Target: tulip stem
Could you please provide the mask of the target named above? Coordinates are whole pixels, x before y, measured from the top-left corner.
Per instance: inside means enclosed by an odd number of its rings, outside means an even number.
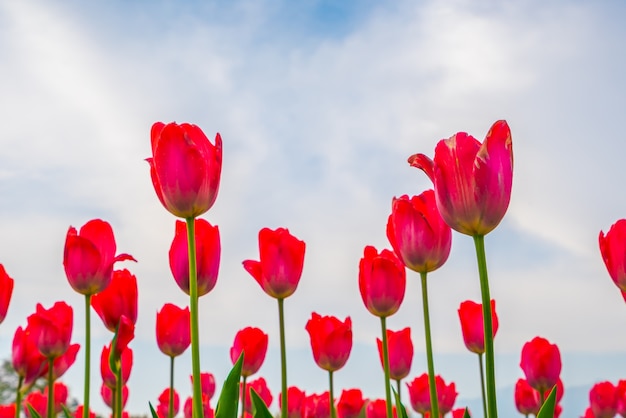
[[[194,418],[201,418],[203,415],[203,410],[201,384],[200,367],[199,342],[198,307],[197,277],[196,260],[195,223],[195,217],[186,218],[188,244],[189,266],[190,323],[192,358],[193,394],[193,407],[192,409]]]
[[[540,410],[543,405],[545,401],[545,398],[544,391],[539,391],[540,401],[539,406],[540,408]]]
[[[89,418],[90,396],[90,358],[91,326],[90,322],[91,300],[91,294],[87,294],[85,297],[85,360],[84,383],[83,418]]]
[[[329,372],[329,388],[330,406],[331,418],[337,418],[335,405],[334,400],[334,393],[333,376],[333,372],[331,369]]]
[[[54,373],[54,357],[48,357],[48,388],[47,411],[47,418],[53,418],[55,414],[54,413],[54,379],[53,381]]]
[[[479,353],[478,356],[479,360],[480,380],[482,399],[483,409],[484,413],[484,417],[487,417],[487,407],[486,400],[485,385],[484,370],[483,357],[483,353]]]
[[[174,365],[175,357],[171,355],[170,360],[170,383],[169,387],[170,389],[169,393],[168,408],[168,418],[173,418],[174,416]]]
[[[278,298],[279,321],[280,337],[281,363],[281,418],[287,418],[288,408],[287,398],[288,394],[287,389],[287,371],[286,358],[284,314],[284,310],[283,306],[284,300],[283,298]]]
[[[426,347],[428,372],[429,386],[431,405],[431,417],[439,417],[439,409],[437,391],[435,375],[433,355],[431,335],[429,312],[429,307],[427,287],[427,272],[420,272],[422,293],[424,324]]]
[[[245,411],[246,391],[249,390],[246,386],[247,382],[247,376],[243,376],[242,379],[242,385],[241,400],[242,398],[241,405],[241,418],[244,418],[245,414]]]
[[[493,340],[491,302],[484,243],[484,235],[474,235],[474,241],[477,258],[480,282],[482,302],[482,308],[484,328],[485,343],[486,367],[486,384],[487,394],[488,418],[497,418],[496,384],[495,383],[495,361]]]
[[[401,380],[399,379],[397,380],[396,381],[396,388],[398,396],[398,399],[401,403]]]
[[[21,405],[22,397],[22,386],[24,381],[24,377],[20,375],[19,377],[18,384],[16,390],[16,397],[15,406],[16,404],[15,418],[19,418],[20,416]]]
[[[121,358],[116,361],[115,378],[116,382],[114,394],[115,397],[114,402],[114,417],[118,418],[122,418],[123,414],[123,387],[124,385],[122,377],[122,367]]]
[[[382,336],[383,354],[383,363],[385,382],[386,406],[387,414],[387,418],[392,418],[391,388],[390,387],[390,374],[388,348],[388,344],[386,324],[386,317],[382,316],[384,317],[380,317],[381,321]]]

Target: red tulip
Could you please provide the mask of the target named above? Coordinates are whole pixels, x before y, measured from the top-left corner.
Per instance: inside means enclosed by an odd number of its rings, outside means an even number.
[[[209,399],[203,392],[202,399],[204,414],[204,418],[214,418],[214,412],[210,405]],[[192,418],[192,413],[193,405],[192,398],[188,397],[185,402],[183,409],[184,413],[184,418]]]
[[[73,417],[76,418],[82,418],[84,415],[84,407],[83,405],[79,405],[74,412]],[[96,418],[96,414],[90,410],[89,413],[89,418]]]
[[[245,400],[244,405],[244,410],[252,415],[251,390],[254,389],[255,391],[263,401],[268,408],[272,404],[273,397],[270,391],[264,378],[260,376],[260,378],[254,380],[247,383],[246,388]]]
[[[585,411],[585,412],[582,418],[596,418],[591,408],[589,406]]]
[[[410,328],[408,327],[396,332],[387,329],[387,335],[389,364],[390,378],[394,380],[402,380],[409,374],[411,367],[414,351],[410,333]],[[379,357],[384,368],[382,340],[377,338],[377,342]]]
[[[169,404],[170,388],[166,388],[160,395],[158,399],[159,403],[156,408],[158,416],[162,418],[167,418],[169,415]],[[180,407],[180,398],[177,392],[175,390],[174,393],[173,411],[172,416],[176,416],[178,414]]]
[[[601,231],[599,235],[599,243],[601,254],[607,269],[612,279],[622,292],[626,292],[626,219],[621,219],[611,226],[606,235]]]
[[[406,273],[405,268],[401,261],[390,251],[386,249],[382,250],[379,254],[374,246],[366,246],[364,250],[364,255],[359,264],[359,288],[364,303],[368,310],[373,314],[380,317],[386,317],[394,314],[399,308],[404,298],[406,283]]]
[[[469,300],[461,303],[458,310],[464,342],[468,350],[477,354],[481,354],[485,352],[483,314],[482,309],[482,305]],[[498,319],[495,308],[495,301],[491,299],[492,336],[494,339],[498,328]]]
[[[431,402],[430,397],[428,375],[425,373],[407,384],[409,391],[411,405],[416,412],[423,414],[431,411]],[[441,377],[437,374],[435,381],[440,414],[443,416],[452,410],[457,394],[454,382],[447,385]]]
[[[348,390],[343,390],[337,404],[337,414],[338,418],[357,418],[361,416],[361,411],[362,411],[366,401],[363,397],[362,391],[359,389],[350,389]]]
[[[368,402],[365,412],[365,418],[387,418],[387,405],[385,399],[377,399],[372,401]],[[397,417],[396,405],[392,405],[392,411],[393,417]]]
[[[55,415],[60,413],[63,410],[62,406],[67,404],[68,393],[68,389],[66,385],[61,382],[54,382],[54,407]],[[44,395],[47,400],[48,394],[48,387],[46,386],[44,390]]]
[[[23,385],[29,386],[39,378],[44,376],[47,370],[47,360],[45,356],[39,352],[31,331],[27,326],[26,329],[18,327],[14,335],[12,346],[12,365],[18,375],[24,379]]]
[[[392,214],[388,217],[387,230],[387,236],[395,252],[408,268],[417,272],[432,272],[444,264],[450,253],[452,236],[450,227],[445,223],[436,206],[434,191],[428,190],[417,196],[409,198],[406,194],[398,198],[394,198],[392,202]]]
[[[113,342],[112,351],[113,351],[112,356],[116,359],[120,359],[123,353],[128,347],[128,345],[134,338],[135,325],[123,314],[120,319],[119,325],[114,338]]]
[[[16,407],[15,403],[11,403],[13,404],[1,405],[0,406],[0,418],[15,418],[16,412]]]
[[[103,291],[93,296],[91,300],[91,304],[102,320],[106,328],[110,331],[114,333],[119,325],[122,314],[135,325],[137,318],[137,308],[138,294],[136,277],[127,270],[114,270],[110,285]]]
[[[28,418],[36,418],[31,415],[30,410],[28,407],[29,405],[38,413],[40,417],[47,417],[47,397],[42,393],[38,391],[34,391],[27,394],[25,398],[23,404],[24,412]]]
[[[280,228],[273,230],[262,228],[258,235],[260,255],[260,261],[249,260],[243,261],[243,266],[254,278],[268,295],[278,299],[283,299],[294,293],[301,277],[303,268],[305,249],[305,243],[289,233],[288,229]]]
[[[530,386],[541,393],[551,389],[557,383],[561,370],[561,359],[558,347],[542,337],[536,337],[524,345],[522,350],[520,366],[523,370]]]
[[[617,395],[618,399],[617,408],[617,413],[623,417],[626,418],[626,380],[619,380],[617,387]]]
[[[217,133],[214,146],[198,126],[184,123],[180,125],[175,123],[165,124],[158,122],[152,125],[151,134],[152,158],[147,159],[151,169],[151,177],[156,194],[165,208],[174,215],[181,218],[194,218],[208,211],[214,203],[218,193],[222,164],[222,143],[221,136]]]
[[[306,396],[303,403],[303,407],[302,414],[303,418],[328,418],[330,415],[330,395],[329,390],[321,394],[313,394]]]
[[[516,383],[514,397],[517,410],[524,415],[537,415],[541,406],[540,402],[539,393],[529,385],[525,379],[520,378]]]
[[[554,413],[554,417],[552,418],[559,418],[562,412],[562,406],[560,404],[556,404],[555,407]]]
[[[434,161],[422,154],[415,154],[408,159],[411,166],[422,169],[434,183],[437,206],[443,218],[449,226],[459,232],[469,235],[485,235],[494,229],[500,222],[508,207],[511,193],[513,162],[512,143],[510,129],[505,121],[501,120],[494,123],[482,144],[473,137],[464,132],[460,132],[448,139],[439,141],[436,147]]]
[[[557,381],[556,386],[556,403],[558,404],[562,399],[564,392],[564,386],[560,377]],[[547,399],[552,389],[553,388],[550,388],[544,392],[544,399]]]
[[[79,234],[74,227],[70,227],[67,233],[64,251],[64,259],[63,263],[68,280],[73,289],[79,293],[86,295],[91,295],[102,291],[110,284],[114,263],[118,261],[129,260],[137,261],[131,256],[126,254],[115,255],[116,245],[112,228],[108,223],[99,219],[95,219],[88,222],[81,228]]]
[[[60,356],[66,352],[69,347],[73,325],[73,312],[72,307],[61,301],[54,304],[50,309],[45,309],[41,304],[37,304],[36,312],[28,317],[28,327],[35,343],[41,354],[48,358],[55,358]]]
[[[604,382],[598,383],[593,386],[589,393],[590,405],[594,415],[597,418],[613,418],[617,412],[618,399],[617,396],[617,389],[611,382],[606,381]]]
[[[304,400],[306,396],[305,392],[296,387],[297,386],[292,386],[287,389],[287,418],[302,418],[302,409]],[[281,406],[282,404],[282,393],[279,393],[278,401],[278,405]]]
[[[111,370],[109,362],[110,352],[110,345],[103,347],[101,355],[101,374],[104,384],[113,389],[115,388],[116,384],[115,374]],[[133,363],[133,352],[131,348],[126,348],[122,353],[121,360],[122,384],[126,384],[130,376]]]
[[[452,418],[464,418],[466,408],[459,408],[451,411],[452,415]],[[468,409],[468,414],[470,414],[469,410]]]
[[[195,219],[196,264],[198,297],[202,296],[210,292],[214,287],[217,280],[220,262],[221,248],[219,230],[217,226],[213,226],[207,221],[203,219]],[[188,295],[190,294],[188,245],[187,230],[186,222],[176,221],[176,225],[175,236],[170,247],[169,254],[170,269],[180,289]]]
[[[104,402],[109,408],[113,409],[114,401],[114,390],[108,386],[104,382],[101,387],[101,396]],[[122,393],[122,409],[126,404],[129,393],[128,386],[123,384]]]
[[[183,353],[189,346],[191,341],[190,332],[190,312],[188,307],[183,309],[167,302],[157,314],[156,319],[156,336],[159,349],[165,354],[171,357],[176,357]]]
[[[306,323],[306,329],[310,336],[312,350],[314,358],[319,367],[328,371],[335,371],[341,369],[347,361],[352,347],[352,335],[351,320],[349,316],[342,322],[338,318],[331,316],[321,316],[313,311],[311,319]]]
[[[201,382],[201,389],[203,396],[207,396],[208,400],[209,400],[213,397],[215,393],[216,387],[215,377],[211,373],[205,372],[200,374]],[[193,375],[190,375],[191,382],[193,387]]]
[[[233,363],[236,363],[242,352],[244,352],[244,357],[241,376],[247,377],[256,373],[262,365],[266,355],[268,344],[268,335],[264,333],[261,329],[252,327],[247,327],[237,332],[233,345],[230,350],[230,356]]]
[[[75,362],[80,346],[79,344],[71,344],[68,348],[66,352],[60,356],[54,359],[53,364],[53,380],[57,379],[64,375],[65,373]],[[46,363],[45,371],[47,374],[48,368]]]
[[[0,323],[2,323],[6,316],[11,298],[14,285],[14,281],[6,272],[3,265],[0,263]]]

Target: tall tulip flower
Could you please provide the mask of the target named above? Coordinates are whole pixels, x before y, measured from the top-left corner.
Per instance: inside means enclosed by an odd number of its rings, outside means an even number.
[[[544,393],[552,388],[558,381],[562,366],[560,352],[556,345],[541,337],[535,337],[524,345],[522,349],[520,366],[524,372],[529,385],[539,392],[541,404],[544,402]]]
[[[152,182],[156,193],[163,206],[171,213],[176,216],[185,219],[194,218],[208,211],[215,202],[219,188],[222,164],[222,143],[221,136],[217,133],[214,146],[198,126],[186,123],[180,124],[172,123],[166,124],[158,122],[153,124],[151,131],[152,158],[146,159],[150,165]]]
[[[3,265],[0,263],[0,322],[1,324],[6,316],[11,298],[14,285],[14,281],[6,272]]]
[[[195,378],[193,389],[194,417],[200,418],[203,410],[200,382],[199,330],[198,319],[198,297],[196,259],[195,218],[209,210],[216,200],[220,182],[222,163],[222,140],[218,132],[213,145],[198,126],[185,123],[181,124],[156,122],[151,129],[151,141],[152,157],[147,159],[154,188],[158,198],[164,207],[175,216],[185,219],[187,229],[188,245],[190,316],[192,371]]]
[[[484,415],[487,416],[487,412],[484,375],[483,356],[485,349],[485,340],[482,304],[468,300],[461,303],[458,310],[464,342],[468,350],[478,355],[481,387]],[[498,328],[498,320],[495,308],[495,302],[492,298],[491,302],[492,338],[494,338]]]
[[[611,226],[606,235],[601,231],[599,235],[599,245],[602,257],[609,273],[614,282],[622,292],[626,292],[626,219],[621,219]]]
[[[392,415],[388,346],[386,326],[386,318],[397,312],[404,298],[406,286],[406,274],[405,267],[401,260],[396,257],[393,252],[385,249],[379,253],[374,246],[365,246],[364,255],[359,262],[359,288],[363,302],[369,311],[380,318],[382,331],[385,386],[388,418]]]
[[[137,281],[135,276],[127,270],[114,270],[111,282],[107,288],[101,292],[93,296],[91,302],[92,306],[96,311],[109,331],[115,333],[122,316],[126,316],[133,324],[136,323],[138,312],[138,298]]]
[[[336,418],[336,412],[334,404],[333,372],[342,368],[348,360],[352,346],[352,324],[349,316],[343,321],[333,316],[321,316],[313,311],[311,319],[306,323],[306,329],[309,334],[314,358],[319,367],[329,372],[329,378],[330,386],[329,390],[331,413],[331,418]]]
[[[282,397],[281,418],[287,418],[287,395],[286,352],[284,326],[284,299],[295,292],[303,271],[304,257],[306,244],[294,236],[285,228],[279,228],[275,230],[264,228],[259,231],[258,238],[259,244],[260,260],[243,260],[243,267],[248,271],[267,294],[277,299],[278,303],[281,358],[281,391]]]
[[[213,226],[207,221],[203,219],[195,219],[195,234],[196,254],[197,276],[197,295],[200,297],[210,292],[214,287],[217,281],[220,262],[221,248],[219,230],[217,226]],[[185,222],[180,221],[176,221],[175,236],[172,242],[169,252],[169,262],[171,271],[178,286],[182,290],[188,295],[190,294],[188,235]]]
[[[174,372],[174,359],[185,351],[189,346],[191,342],[190,331],[190,312],[188,307],[184,308],[180,308],[167,302],[157,314],[156,319],[156,329],[157,345],[162,352],[170,357],[170,397],[168,410],[170,414],[169,418],[173,417]]]
[[[413,344],[411,338],[411,328],[407,327],[399,331],[387,330],[389,364],[390,378],[396,381],[398,397],[401,391],[401,380],[408,376],[410,371],[414,352]],[[379,356],[381,363],[384,369],[383,347],[382,340],[377,338],[377,344]]]
[[[133,257],[127,254],[116,255],[116,244],[112,228],[109,223],[100,219],[94,219],[89,221],[78,230],[70,226],[67,233],[64,250],[63,264],[68,281],[75,291],[85,296],[85,358],[83,418],[88,418],[90,399],[90,349],[91,321],[90,308],[92,295],[102,291],[109,285],[112,277],[114,264],[119,261],[128,260],[136,261]]]
[[[486,339],[485,340],[488,409],[490,418],[497,418],[497,409],[495,375],[495,360],[493,347],[489,285],[484,244],[484,236],[491,231],[500,223],[509,205],[512,185],[513,159],[511,132],[506,121],[500,120],[493,124],[482,144],[473,137],[464,132],[460,132],[449,138],[439,141],[435,149],[434,161],[423,154],[415,154],[409,158],[409,164],[424,171],[433,182],[437,206],[443,218],[449,226],[459,232],[473,237],[478,261]]]
[[[264,333],[261,329],[253,327],[247,327],[237,332],[233,345],[230,350],[230,356],[234,365],[243,352],[244,355],[241,374],[242,378],[242,393],[246,393],[246,388],[247,378],[257,372],[263,363],[266,355],[268,344],[268,335]],[[244,411],[242,408],[242,418]]]

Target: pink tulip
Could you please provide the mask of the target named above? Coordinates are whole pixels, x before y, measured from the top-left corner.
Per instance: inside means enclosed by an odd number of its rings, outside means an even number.
[[[446,140],[442,140],[436,145],[434,161],[422,154],[415,154],[408,159],[411,166],[422,169],[434,183],[437,206],[443,218],[450,227],[461,233],[473,236],[486,234],[493,230],[501,221],[509,205],[512,183],[513,158],[510,128],[505,121],[501,120],[493,124],[482,144],[473,137],[464,132],[460,132]]]
[[[306,329],[309,334],[314,359],[318,366],[327,371],[335,371],[340,369],[344,366],[348,359],[352,348],[352,323],[349,316],[343,321],[333,316],[322,316],[314,312],[306,325]]]
[[[367,309],[374,315],[381,317],[387,317],[397,312],[404,298],[406,286],[406,273],[404,264],[390,251],[384,248],[380,253],[372,246],[367,246],[364,250],[364,255],[359,264],[359,287],[362,299]]]
[[[468,350],[477,354],[481,354],[485,352],[485,341],[482,304],[477,303],[469,301],[462,302],[458,310],[464,342]],[[495,307],[495,301],[491,299],[492,334],[494,339],[499,325]]]
[[[521,378],[516,382],[514,394],[515,404],[518,411],[524,415],[537,415],[541,406],[540,403],[539,393],[529,385],[525,379]]]
[[[41,304],[37,304],[36,313],[28,316],[28,325],[34,341],[41,354],[48,358],[55,358],[60,356],[66,352],[69,347],[73,326],[73,308],[62,301],[58,301],[49,309],[45,309]]]
[[[541,393],[551,389],[557,383],[561,370],[561,359],[560,352],[557,346],[545,339],[540,337],[535,337],[534,339],[526,343],[522,350],[520,366],[524,372],[529,385]]]
[[[261,329],[253,327],[247,327],[237,332],[233,345],[230,350],[231,361],[235,364],[243,351],[244,357],[241,375],[247,377],[253,375],[259,370],[263,363],[266,355],[268,344],[268,335],[264,333]]]
[[[161,352],[171,357],[175,357],[181,355],[189,346],[191,342],[190,329],[190,312],[188,307],[184,308],[180,308],[170,303],[166,303],[157,314],[156,319],[156,334],[157,344]]]
[[[400,331],[387,330],[387,335],[390,379],[395,380],[401,380],[408,376],[411,368],[414,350],[411,338],[410,328],[407,327]],[[381,339],[377,339],[377,344],[380,361],[383,366],[383,352]]]

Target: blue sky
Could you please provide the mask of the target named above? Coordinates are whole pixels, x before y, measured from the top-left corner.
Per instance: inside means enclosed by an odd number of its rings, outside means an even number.
[[[291,381],[320,392],[327,381],[309,356],[305,324],[312,312],[353,318],[355,350],[345,370],[337,374],[339,388],[362,382],[367,397],[383,396],[380,371],[372,370],[372,378],[362,375],[363,365],[375,361],[379,322],[364,309],[357,288],[358,263],[365,245],[386,248],[385,225],[393,195],[419,194],[431,185],[425,175],[407,165],[406,157],[419,151],[432,155],[437,140],[465,130],[481,140],[494,120],[506,119],[512,128],[515,165],[512,201],[503,223],[486,238],[491,284],[501,323],[495,346],[500,356],[499,387],[510,385],[522,374],[515,362],[523,344],[538,334],[558,344],[567,359],[563,373],[566,386],[626,377],[626,366],[612,361],[626,351],[624,303],[603,266],[597,244],[598,233],[626,214],[626,196],[622,191],[624,145],[621,122],[626,107],[624,6],[619,2],[462,1],[337,2],[225,1],[221,2],[111,2],[95,5],[77,1],[10,1],[0,4],[0,108],[3,124],[0,152],[0,259],[16,282],[12,306],[0,329],[1,353],[8,357],[12,334],[41,301],[46,307],[63,298],[75,306],[75,342],[83,342],[82,300],[67,284],[61,264],[66,229],[98,217],[112,223],[120,251],[132,253],[140,262],[130,267],[137,276],[140,290],[140,314],[135,348],[141,351],[131,382],[130,412],[144,413],[168,382],[164,374],[160,382],[151,365],[168,362],[153,343],[155,314],[165,302],[187,303],[171,277],[166,256],[174,231],[174,218],[159,205],[148,176],[149,130],[154,121],[195,122],[211,137],[219,131],[224,139],[223,179],[217,202],[205,218],[220,227],[223,248],[221,273],[215,290],[201,299],[203,368],[224,379],[228,349],[238,329],[252,324],[269,332],[271,351],[261,373],[278,389],[276,305],[241,267],[242,260],[257,257],[257,232],[264,227],[285,227],[308,244],[304,272],[298,291],[286,302],[288,342],[294,360]],[[435,350],[447,359],[440,367],[445,380],[457,381],[461,398],[479,394],[472,382],[476,363],[463,346],[456,310],[464,299],[480,300],[472,240],[455,233],[450,260],[429,279]],[[388,320],[390,329],[412,328],[417,353],[412,378],[425,370],[418,278],[409,274],[407,296],[399,313]],[[81,356],[67,378],[79,399]],[[188,393],[186,363],[183,356],[177,378],[183,394]],[[107,342],[108,332],[94,321],[96,345]],[[580,358],[593,359],[596,375],[583,370]]]

